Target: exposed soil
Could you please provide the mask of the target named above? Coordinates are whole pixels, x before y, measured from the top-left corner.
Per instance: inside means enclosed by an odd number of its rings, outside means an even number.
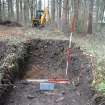
[[[92,68],[88,58],[84,55],[83,55],[82,51],[78,48],[73,47],[72,50],[72,58],[70,66],[68,75],[69,79],[77,77],[80,77],[80,83],[74,89],[71,84],[69,85],[57,85],[56,83],[56,87],[54,91],[47,92],[43,92],[39,90],[39,84],[27,83],[29,84],[18,84],[16,81],[14,88],[8,97],[5,101],[6,103],[3,105],[88,105],[91,101],[92,96],[93,98],[93,93],[90,87],[90,84],[92,80]],[[66,78],[65,74],[66,60],[66,49],[68,46],[68,41],[61,41],[43,40],[37,40],[31,42],[30,49],[29,55],[30,53],[30,58],[25,68],[25,71],[27,71],[24,76],[23,79],[34,79],[38,78],[42,79],[49,78],[58,78],[63,79],[61,78]],[[70,74],[72,73],[73,75]]]
[[[0,25],[10,26],[15,27],[22,27],[22,25],[16,22],[8,21],[9,20],[1,22],[0,21]]]

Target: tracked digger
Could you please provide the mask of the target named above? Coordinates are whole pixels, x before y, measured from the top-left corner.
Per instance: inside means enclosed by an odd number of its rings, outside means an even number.
[[[33,15],[32,22],[32,27],[33,27],[46,26],[44,25],[48,23],[50,19],[48,7],[46,7],[44,11],[42,10],[38,10],[36,11],[36,15],[35,19]]]

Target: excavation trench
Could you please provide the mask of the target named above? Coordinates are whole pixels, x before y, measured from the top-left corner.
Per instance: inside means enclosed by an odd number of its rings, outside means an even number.
[[[71,63],[69,64],[68,77],[66,75],[65,77],[66,59],[66,51],[68,47],[68,41],[58,40],[42,40],[38,39],[36,40],[32,40],[29,42],[28,43],[29,49],[28,47],[28,52],[29,58],[23,69],[21,67],[19,71],[24,72],[23,74],[24,74],[21,79],[18,79],[18,82],[15,83],[14,87],[6,99],[4,105],[86,105],[90,102],[93,95],[93,93],[90,87],[90,85],[92,81],[92,67],[88,57],[85,55],[83,53],[80,49],[80,48],[75,46],[75,44],[72,44],[72,54]],[[53,91],[48,92],[50,93],[46,93],[39,91],[39,84],[32,84],[34,83],[23,84],[25,83],[19,84],[19,81],[29,79],[56,79],[54,78],[59,79],[69,78],[70,82],[73,79],[75,79],[75,77],[80,77],[80,79],[79,83],[75,88],[75,89],[70,85],[63,85],[57,86],[57,88]],[[64,93],[61,97],[62,92]]]

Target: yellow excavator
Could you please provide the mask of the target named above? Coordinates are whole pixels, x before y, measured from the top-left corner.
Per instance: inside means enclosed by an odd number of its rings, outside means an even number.
[[[44,11],[42,10],[37,10],[36,13],[36,17],[34,18],[33,16],[32,21],[32,25],[33,27],[37,27],[41,25],[42,26],[43,26],[48,23],[50,19],[48,7],[46,7]]]

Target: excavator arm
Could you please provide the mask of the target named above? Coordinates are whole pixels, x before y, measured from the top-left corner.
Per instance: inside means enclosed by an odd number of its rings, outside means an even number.
[[[49,22],[50,19],[48,7],[46,7],[44,11],[44,13],[41,17],[41,25],[44,25]]]

